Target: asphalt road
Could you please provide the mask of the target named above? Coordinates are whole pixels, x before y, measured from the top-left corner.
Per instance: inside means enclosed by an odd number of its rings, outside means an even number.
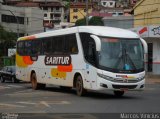
[[[9,113],[20,113],[51,114],[55,113],[55,114],[59,113],[64,114],[73,114],[71,115],[62,115],[64,118],[63,119],[77,119],[75,118],[81,119],[81,115],[76,115],[84,113],[83,118],[89,119],[91,118],[96,119],[96,116],[94,114],[118,113],[160,113],[160,85],[159,83],[151,84],[147,84],[145,90],[143,91],[138,92],[134,91],[130,92],[126,92],[124,96],[121,98],[117,98],[112,94],[114,93],[109,91],[103,92],[90,92],[86,95],[88,96],[81,97],[77,96],[75,90],[66,91],[61,89],[58,87],[52,85],[48,85],[45,89],[41,90],[32,90],[31,88],[31,84],[29,83],[11,83],[9,82],[5,83],[0,83],[0,111],[2,114]],[[62,119],[62,118],[63,117],[59,117],[56,119]],[[27,115],[30,116],[30,114]],[[40,116],[43,117],[43,115]]]

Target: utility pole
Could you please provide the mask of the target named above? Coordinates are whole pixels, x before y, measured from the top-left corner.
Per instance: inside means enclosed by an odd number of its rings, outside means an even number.
[[[17,16],[15,16],[15,14],[10,10],[6,10],[8,11],[15,17],[17,24],[17,38],[19,38],[19,21]]]
[[[86,0],[86,24],[88,27],[88,0]]]

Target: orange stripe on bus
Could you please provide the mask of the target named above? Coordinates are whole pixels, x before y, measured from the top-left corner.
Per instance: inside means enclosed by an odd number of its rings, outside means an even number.
[[[36,38],[35,36],[25,36],[27,37],[22,37],[21,40],[32,40]]]
[[[23,60],[25,64],[30,65],[34,64],[33,63],[33,61],[31,60],[30,56],[23,56]]]
[[[66,66],[58,65],[58,71],[65,72],[71,72],[73,68],[72,64],[68,65],[70,66]]]

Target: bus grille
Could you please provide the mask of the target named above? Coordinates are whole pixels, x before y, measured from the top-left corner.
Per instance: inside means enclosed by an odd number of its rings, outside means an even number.
[[[121,89],[125,88],[130,89],[134,89],[138,86],[136,85],[112,85],[114,89]]]
[[[122,80],[115,80],[117,79],[113,80],[113,82],[122,83],[136,83],[140,81],[138,80],[130,80],[128,79],[127,81],[127,78],[125,82],[122,78]]]

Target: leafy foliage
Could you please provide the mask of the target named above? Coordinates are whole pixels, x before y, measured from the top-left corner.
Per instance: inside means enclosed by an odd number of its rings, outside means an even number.
[[[6,56],[7,54],[7,53],[8,48],[13,48],[15,46],[17,37],[15,33],[6,31],[0,24],[0,56]]]
[[[102,26],[104,26],[104,24],[102,20],[102,17],[100,17],[94,16],[96,17],[92,17],[89,21],[89,25]]]
[[[100,26],[104,26],[104,24],[102,20],[102,17],[99,17],[95,16],[89,19],[89,25]],[[78,19],[75,24],[77,26],[81,26],[84,25],[82,26],[86,25],[86,18],[82,18],[84,19]]]
[[[86,25],[86,19],[84,18],[82,19],[78,19],[75,24],[75,26],[82,26]]]

